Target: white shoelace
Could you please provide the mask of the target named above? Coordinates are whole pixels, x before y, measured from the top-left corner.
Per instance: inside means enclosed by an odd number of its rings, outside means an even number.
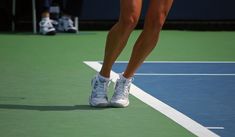
[[[122,98],[122,99],[127,97],[129,95],[129,91],[130,85],[132,81],[132,79],[130,80],[118,80],[115,85],[115,95],[113,95],[117,98]]]
[[[52,22],[52,20],[45,20],[41,22],[40,25],[40,26],[49,27],[47,28],[53,27]]]
[[[94,94],[96,95],[93,95],[99,98],[99,97],[103,97],[102,98],[107,96],[106,92],[107,94],[107,88],[110,82],[111,81],[105,81],[104,79],[104,82],[100,81],[100,80],[97,76],[95,79],[95,82],[91,82],[93,83],[92,88],[93,86],[93,91],[95,91]],[[99,90],[100,89],[102,90]]]

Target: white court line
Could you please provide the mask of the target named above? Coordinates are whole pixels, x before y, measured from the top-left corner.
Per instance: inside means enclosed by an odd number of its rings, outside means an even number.
[[[231,73],[232,74],[216,74],[204,73],[206,74],[202,73],[135,73],[136,76],[139,76],[137,75],[142,76],[235,76],[235,74]]]
[[[131,86],[130,93],[137,98],[143,102],[150,106],[156,110],[160,112],[180,125],[188,130],[194,134],[199,137],[219,137],[218,135],[209,130],[205,127],[188,117],[182,113],[169,106],[163,102],[152,96],[144,91],[133,84]],[[84,63],[92,68],[98,72],[100,71],[102,65],[99,62],[95,61],[84,61]],[[117,80],[118,76],[118,74],[113,71],[111,71],[111,78],[114,83]]]
[[[216,130],[222,130],[226,128],[222,127],[206,127],[207,129]]]

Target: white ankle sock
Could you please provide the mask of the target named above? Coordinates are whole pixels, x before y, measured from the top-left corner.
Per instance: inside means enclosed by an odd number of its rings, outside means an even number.
[[[98,77],[105,80],[105,81],[109,81],[111,79],[106,77],[105,77],[99,74],[98,73]]]

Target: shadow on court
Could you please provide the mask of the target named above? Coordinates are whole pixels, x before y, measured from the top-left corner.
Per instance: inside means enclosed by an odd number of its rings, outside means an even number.
[[[66,106],[45,106],[29,105],[23,105],[7,104],[0,104],[0,109],[8,109],[25,110],[30,110],[47,111],[65,111],[82,110],[98,110],[109,109],[107,108],[95,108],[88,105],[82,105]]]

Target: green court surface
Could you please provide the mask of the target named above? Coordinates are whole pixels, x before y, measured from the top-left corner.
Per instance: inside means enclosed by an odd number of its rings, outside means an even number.
[[[90,94],[90,80],[97,73],[82,62],[85,61],[99,61],[103,59],[104,45],[107,31],[84,31],[77,35],[63,34],[59,34],[55,36],[42,36],[25,33],[7,34],[0,34],[0,136],[3,137],[125,137],[191,137],[195,135],[154,109],[143,103],[135,97],[130,96],[131,105],[127,108],[122,109],[118,108],[91,108],[88,104],[88,97]],[[235,61],[235,32],[202,32],[180,31],[162,31],[160,40],[158,46],[147,59],[149,61]],[[128,60],[133,44],[140,32],[137,29],[132,35],[125,50],[118,59],[124,61]],[[110,97],[113,90],[112,83],[110,89]]]

